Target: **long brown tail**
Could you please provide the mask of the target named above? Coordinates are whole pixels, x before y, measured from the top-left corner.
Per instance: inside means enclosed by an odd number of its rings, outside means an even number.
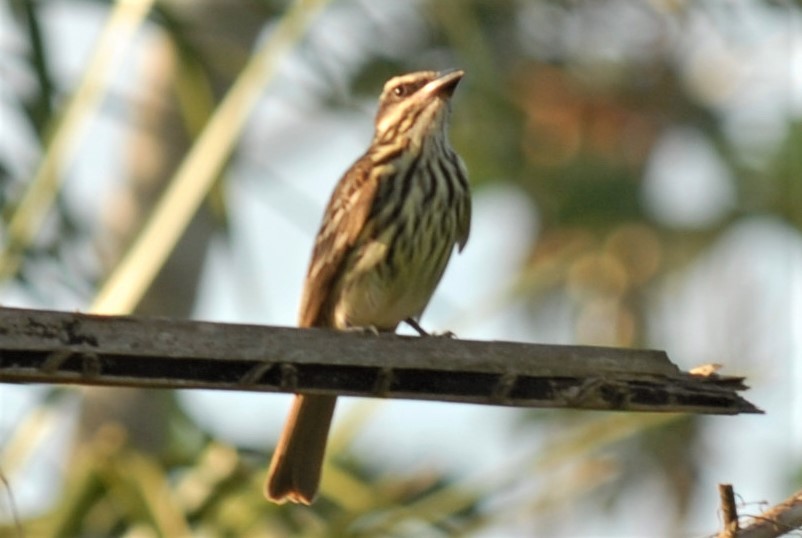
[[[304,395],[296,395],[292,407],[273,456],[264,491],[266,497],[273,502],[282,503],[286,501],[307,504],[311,504],[318,490],[327,438],[336,402],[336,397]]]

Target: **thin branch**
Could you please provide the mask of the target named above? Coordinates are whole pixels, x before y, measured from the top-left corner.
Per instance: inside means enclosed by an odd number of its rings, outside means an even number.
[[[0,381],[178,388],[208,388],[436,400],[509,406],[721,414],[760,413],[759,409],[738,394],[746,388],[742,378],[681,372],[662,351],[459,340],[447,338],[360,334],[318,329],[304,329],[126,317],[0,308]]]
[[[719,538],[734,538],[739,529],[738,516],[733,488],[731,484],[719,484],[718,489],[724,526],[724,530],[719,534]]]
[[[737,538],[773,538],[785,535],[794,530],[802,529],[802,489],[793,494],[783,502],[765,511],[759,516],[752,517],[751,523],[733,535]]]

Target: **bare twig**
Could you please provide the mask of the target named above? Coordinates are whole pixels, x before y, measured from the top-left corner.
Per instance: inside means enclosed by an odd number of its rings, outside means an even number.
[[[719,534],[719,538],[734,538],[739,528],[737,509],[735,502],[735,495],[731,484],[719,484],[718,488],[719,492],[721,508],[724,526],[724,530]]]
[[[795,493],[781,503],[765,511],[760,516],[751,516],[751,520],[747,526],[741,528],[739,521],[732,484],[719,484],[719,492],[724,529],[715,536],[719,538],[773,538],[786,535],[792,531],[802,528],[802,490]]]
[[[683,373],[660,351],[578,346],[564,346],[347,333],[320,329],[300,329],[111,316],[94,316],[74,313],[0,308],[0,381],[181,388],[210,388],[238,390],[295,392],[372,397],[424,399],[512,406],[726,414],[762,412],[738,394],[746,388],[742,378]]]
[[[801,489],[779,504],[765,511],[759,516],[754,516],[749,524],[736,533],[736,538],[773,538],[785,535],[794,530],[802,529],[802,491]]]

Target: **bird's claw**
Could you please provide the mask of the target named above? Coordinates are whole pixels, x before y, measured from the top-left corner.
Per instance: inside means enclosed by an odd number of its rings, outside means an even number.
[[[449,330],[442,332],[434,332],[430,333],[423,329],[420,325],[414,318],[408,318],[403,321],[417,332],[419,336],[456,338],[456,334]]]

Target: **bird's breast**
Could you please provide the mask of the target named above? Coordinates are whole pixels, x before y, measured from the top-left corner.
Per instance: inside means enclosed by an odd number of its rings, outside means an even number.
[[[425,308],[442,276],[459,235],[457,197],[467,196],[447,165],[424,157],[412,161],[406,169],[398,167],[391,177],[380,183],[371,215],[347,262],[346,274],[334,308],[334,319],[337,326],[373,326],[379,329],[391,329],[406,318],[419,316]]]

